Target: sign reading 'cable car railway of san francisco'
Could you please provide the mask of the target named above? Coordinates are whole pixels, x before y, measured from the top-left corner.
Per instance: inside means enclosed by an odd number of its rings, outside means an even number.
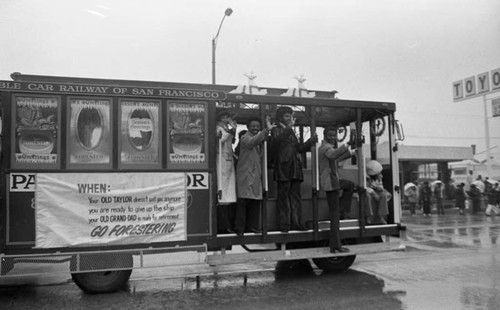
[[[226,99],[226,93],[222,91],[197,89],[197,90],[190,89],[176,88],[148,87],[109,86],[103,85],[85,85],[57,83],[20,82],[6,81],[0,81],[0,90],[17,91],[40,92],[58,93],[89,94],[111,95],[130,96],[164,97],[175,98],[183,97],[196,99],[219,100]]]
[[[500,91],[500,68],[491,71],[480,74],[461,80],[457,81],[453,83],[453,98],[454,102],[463,100],[478,96],[480,96],[498,91]]]

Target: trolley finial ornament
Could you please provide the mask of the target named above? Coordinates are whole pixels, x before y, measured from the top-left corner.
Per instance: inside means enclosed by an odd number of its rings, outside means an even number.
[[[287,92],[283,93],[281,96],[301,97],[312,98],[316,96],[315,92],[312,92],[308,91],[304,84],[306,80],[306,79],[303,74],[302,75],[293,77],[298,81],[298,87],[296,88],[288,88]]]
[[[229,92],[231,93],[243,94],[262,95],[266,95],[268,90],[264,89],[260,89],[254,81],[257,77],[252,70],[249,74],[247,73],[242,74],[248,78],[248,86],[246,85],[238,85],[236,89],[235,89]]]

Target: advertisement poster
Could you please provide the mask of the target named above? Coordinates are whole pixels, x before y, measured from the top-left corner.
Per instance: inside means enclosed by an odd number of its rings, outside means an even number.
[[[203,103],[194,103],[196,102],[186,103],[170,102],[168,106],[169,124],[169,147],[168,162],[172,164],[182,165],[203,164],[207,164],[206,153],[205,128],[206,124],[205,119],[205,114],[206,105]]]
[[[86,174],[78,173],[44,173],[36,175],[35,203],[36,233],[36,248],[43,248],[92,245],[121,245],[126,244],[177,241],[186,240],[186,177],[184,173],[107,173],[103,174],[93,173]]]
[[[111,103],[109,99],[79,98],[70,98],[70,107],[69,109],[70,125],[68,137],[69,155],[69,164],[82,164],[86,165],[91,164],[111,164],[112,137],[110,128],[111,124],[110,113]]]
[[[60,101],[58,97],[45,97],[17,96],[15,99],[15,121],[13,133],[14,137],[13,141],[15,150],[13,161],[13,166],[25,168],[31,166],[52,168],[58,164],[59,160],[58,148],[59,142],[58,121]]]
[[[124,100],[120,101],[121,113],[121,164],[131,164],[135,166],[142,164],[160,164],[159,155],[159,106],[159,102],[147,101]]]

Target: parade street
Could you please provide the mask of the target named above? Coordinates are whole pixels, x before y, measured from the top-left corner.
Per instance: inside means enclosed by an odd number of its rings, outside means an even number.
[[[83,292],[71,281],[68,275],[0,279],[0,308],[5,309],[241,309],[494,309],[500,308],[500,296],[498,288],[500,284],[500,249],[496,243],[500,230],[500,217],[487,217],[483,215],[458,215],[456,211],[448,210],[446,215],[428,217],[404,215],[404,222],[408,229],[405,250],[358,256],[350,271],[339,274],[324,273],[309,261],[251,264],[214,267],[200,265],[138,270],[134,271],[127,287],[116,293],[97,295],[90,295]],[[389,242],[401,242],[396,238],[391,238]]]

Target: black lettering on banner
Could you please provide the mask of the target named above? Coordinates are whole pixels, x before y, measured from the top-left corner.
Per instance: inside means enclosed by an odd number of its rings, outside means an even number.
[[[91,237],[103,237],[106,233],[108,229],[108,226],[96,226],[91,232]]]

